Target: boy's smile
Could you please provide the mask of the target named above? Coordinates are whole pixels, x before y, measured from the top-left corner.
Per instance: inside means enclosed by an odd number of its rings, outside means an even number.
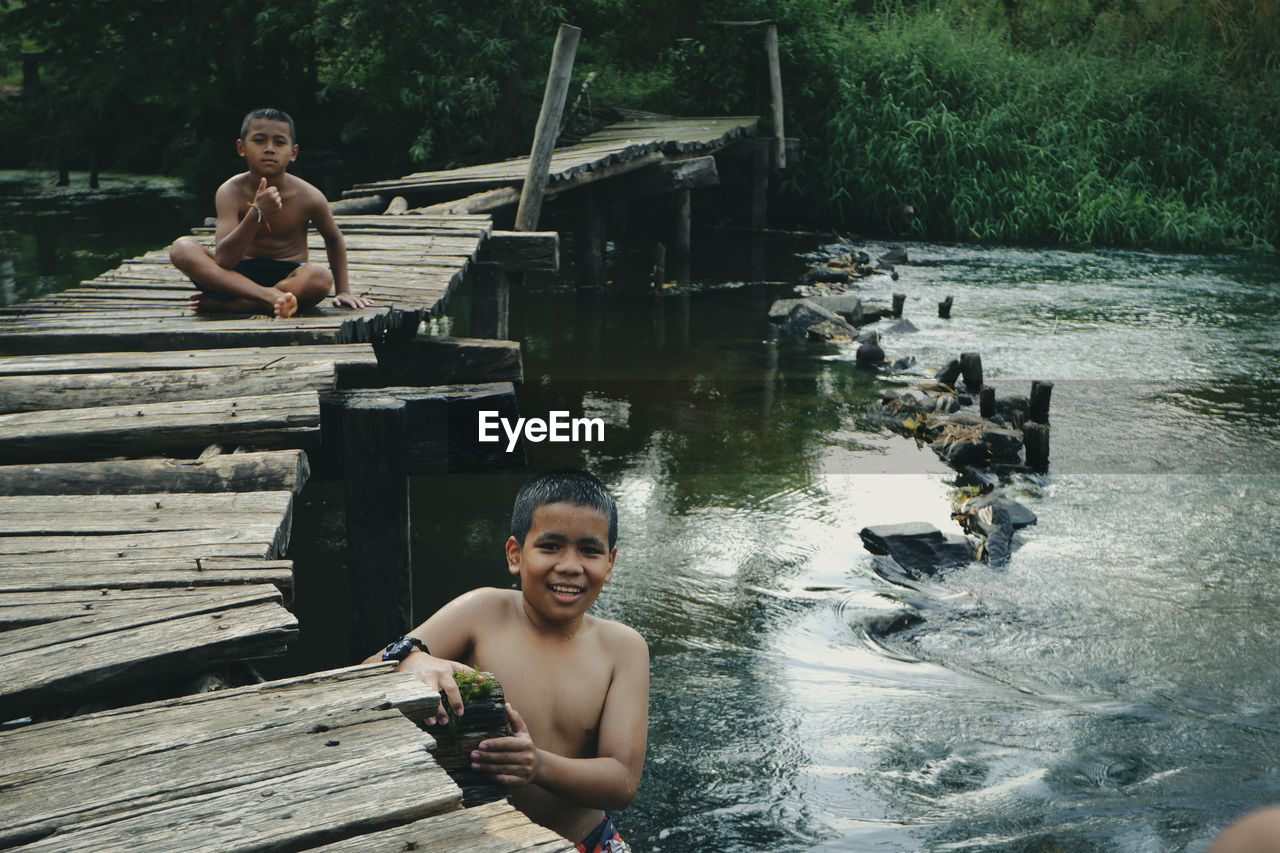
[[[610,578],[617,550],[608,548],[608,521],[604,514],[593,508],[566,502],[540,505],[533,511],[531,524],[523,545],[513,537],[508,540],[506,548],[510,573],[519,575],[525,600],[536,613],[551,622],[571,621],[582,616],[594,601]]]

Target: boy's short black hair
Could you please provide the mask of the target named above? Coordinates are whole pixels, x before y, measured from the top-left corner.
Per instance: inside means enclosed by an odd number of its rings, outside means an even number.
[[[294,121],[287,112],[273,108],[260,108],[252,111],[246,115],[242,122],[240,133],[240,140],[246,140],[252,120],[259,119],[282,121],[288,124],[291,143],[297,145],[297,139]]]
[[[544,473],[526,482],[518,492],[514,502],[511,523],[511,535],[522,545],[532,524],[532,517],[536,508],[548,504],[564,502],[595,509],[601,512],[608,520],[608,546],[611,551],[615,547],[618,526],[616,501],[603,482],[588,472],[575,469],[559,469]]]

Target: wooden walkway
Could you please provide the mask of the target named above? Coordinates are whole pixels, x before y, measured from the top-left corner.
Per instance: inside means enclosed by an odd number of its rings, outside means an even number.
[[[738,140],[756,134],[759,119],[752,117],[676,117],[631,111],[629,117],[582,138],[578,144],[556,149],[552,159],[547,190],[547,197],[596,180],[615,177],[644,167],[690,156],[711,154]],[[451,200],[470,192],[468,199],[441,203],[432,210],[493,210],[516,203],[530,163],[528,156],[492,163],[441,171],[418,172],[399,178],[357,185],[343,194],[347,197],[404,195],[413,198],[448,196]]]
[[[169,263],[167,249],[150,252],[75,288],[0,310],[0,355],[118,351],[200,349],[252,346],[376,342],[395,332],[412,333],[424,317],[440,309],[493,228],[487,216],[456,215],[450,216],[407,215],[403,216],[337,216],[346,240],[353,292],[374,299],[374,307],[356,310],[320,306],[282,322],[266,317],[246,315],[199,315],[187,310],[186,299],[195,291],[189,280]],[[312,258],[324,259],[323,242],[313,233],[308,245]]]

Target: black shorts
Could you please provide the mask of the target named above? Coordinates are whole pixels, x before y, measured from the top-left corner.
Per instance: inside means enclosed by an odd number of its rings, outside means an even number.
[[[272,287],[287,277],[306,263],[270,258],[257,258],[245,257],[232,269],[263,287]],[[193,282],[197,288],[211,298],[218,301],[231,301],[234,297],[228,294],[206,288],[197,282]]]

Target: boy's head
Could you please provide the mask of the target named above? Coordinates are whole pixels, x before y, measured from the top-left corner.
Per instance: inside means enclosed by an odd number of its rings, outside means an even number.
[[[242,142],[246,141],[253,121],[259,119],[284,122],[288,126],[290,143],[296,145],[297,141],[296,130],[293,119],[286,112],[272,108],[260,108],[250,112],[243,119],[239,137]]]
[[[608,546],[610,550],[615,549],[617,536],[617,507],[614,498],[602,481],[588,472],[570,469],[549,471],[526,482],[517,493],[513,508],[511,524],[511,535],[519,543],[523,544],[532,525],[534,511],[540,506],[562,502],[594,509],[600,512],[608,522]]]

